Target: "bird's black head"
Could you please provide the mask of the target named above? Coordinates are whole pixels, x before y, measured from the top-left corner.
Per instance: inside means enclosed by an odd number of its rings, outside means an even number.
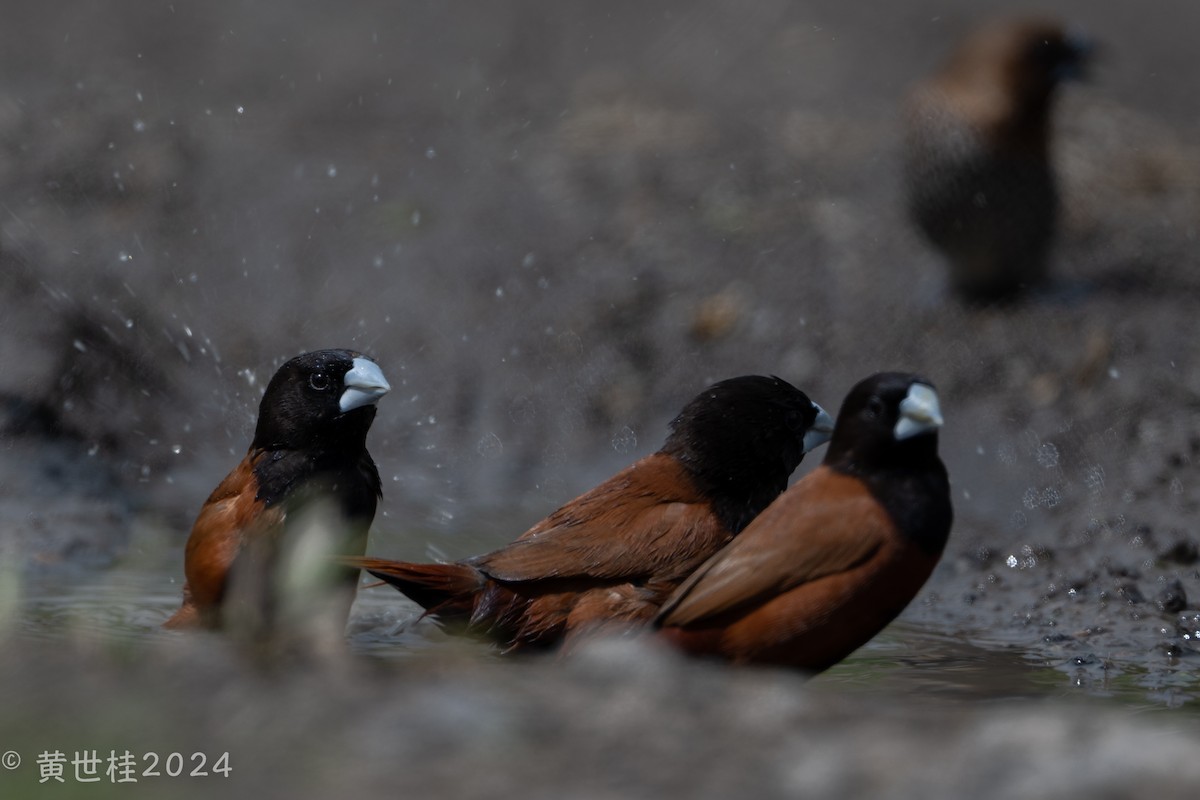
[[[957,69],[975,73],[997,89],[1003,90],[1011,100],[1031,113],[1044,107],[1058,84],[1064,81],[1086,77],[1088,64],[1095,48],[1092,42],[1078,31],[1070,30],[1056,20],[1033,17],[1023,17],[1014,19],[1001,19],[988,24],[966,39],[956,55]],[[1014,108],[1010,113],[1020,113],[1020,108]]]
[[[836,471],[852,475],[862,480],[872,495],[887,511],[902,534],[931,554],[940,554],[945,545],[953,520],[948,475],[938,455],[938,430],[943,422],[936,392],[931,381],[909,373],[887,372],[868,377],[854,387],[843,402],[825,460],[825,465]]]
[[[671,424],[671,432],[661,451],[679,460],[688,469],[703,493],[712,498],[728,527],[737,532],[781,492],[805,453],[828,440],[832,429],[832,418],[802,392],[778,377],[744,376],[715,383],[687,404]]]
[[[943,422],[935,389],[930,381],[914,374],[895,372],[885,372],[873,375],[859,382],[846,397],[840,410],[825,460],[826,464],[851,474],[866,474],[919,463],[929,458],[937,459],[937,431]]]
[[[391,388],[376,363],[364,355],[349,350],[334,349],[310,352],[293,358],[280,367],[268,385],[261,402],[253,447],[267,450],[283,450],[343,448],[350,449],[363,446],[367,432],[376,412],[375,402]]]
[[[1052,86],[1067,80],[1080,80],[1086,78],[1089,62],[1095,48],[1091,40],[1078,31],[1067,29],[1057,22],[1032,20],[1025,23],[1013,45],[1014,68],[1018,68],[1027,74],[1026,80],[1030,82],[1031,89]]]

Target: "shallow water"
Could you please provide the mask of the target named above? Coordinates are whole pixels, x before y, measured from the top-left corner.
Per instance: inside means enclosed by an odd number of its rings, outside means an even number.
[[[813,686],[869,695],[895,695],[992,702],[1034,698],[1103,698],[1140,708],[1197,708],[1200,678],[1188,663],[1176,663],[1173,669],[1144,670],[1119,657],[1090,661],[1026,650],[1016,641],[1005,641],[1000,630],[986,637],[942,630],[903,617],[841,664],[813,680]],[[181,551],[169,551],[133,564],[122,564],[100,572],[67,568],[37,571],[23,579],[15,626],[23,636],[44,639],[81,636],[115,644],[145,642],[167,635],[159,627],[179,603]],[[419,608],[386,586],[373,586],[364,580],[346,632],[351,651],[371,659],[402,659],[459,645],[430,621],[419,619]],[[481,655],[489,652],[485,645],[478,646]]]
[[[1019,698],[1106,698],[1141,708],[1194,708],[1200,681],[1192,670],[1181,667],[1169,681],[1156,672],[1152,680],[1146,670],[1111,664],[1078,664],[1069,658],[1047,658],[1044,654],[1027,651],[1016,645],[931,630],[900,620],[844,662],[817,679],[850,691],[882,694],[895,693],[998,703]]]

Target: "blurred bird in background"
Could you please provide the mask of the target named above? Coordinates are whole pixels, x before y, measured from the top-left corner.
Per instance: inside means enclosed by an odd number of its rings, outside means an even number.
[[[932,76],[915,86],[908,99],[905,114],[904,178],[910,215],[923,233],[947,258],[951,288],[965,299],[982,303],[1008,299],[1046,279],[1050,249],[1055,235],[1059,201],[1051,158],[1051,117],[1056,89],[1062,81],[1084,78],[1093,44],[1053,20],[1024,18],[992,22],[967,37]]]

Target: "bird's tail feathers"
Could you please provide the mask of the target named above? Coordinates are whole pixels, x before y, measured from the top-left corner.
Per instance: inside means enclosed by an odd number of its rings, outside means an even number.
[[[337,559],[340,564],[364,570],[391,585],[431,613],[457,612],[470,614],[476,597],[485,586],[486,577],[472,566],[456,563],[415,563],[370,557],[352,557],[342,556]]]

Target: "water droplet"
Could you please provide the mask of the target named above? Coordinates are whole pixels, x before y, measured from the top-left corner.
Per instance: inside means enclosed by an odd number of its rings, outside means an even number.
[[[124,251],[120,251],[117,257],[119,262],[127,262],[132,260],[132,256],[128,252]]]
[[[1035,457],[1040,466],[1047,468],[1052,468],[1057,466],[1059,462],[1059,454],[1056,446],[1050,442],[1043,442],[1035,449]]]
[[[421,214],[420,210],[414,210],[412,213],[410,218],[412,226],[416,227],[420,225],[421,219]]]
[[[536,406],[532,400],[524,396],[519,396],[512,401],[509,410],[509,416],[515,422],[519,424],[529,424],[535,421],[537,414]]]
[[[495,458],[502,454],[503,450],[503,444],[497,435],[493,433],[487,433],[478,442],[476,448],[479,455],[485,458]]]
[[[171,453],[178,455],[182,453],[183,449],[182,445],[176,444],[171,446]]]
[[[612,439],[612,446],[615,451],[622,454],[626,454],[636,448],[638,441],[636,433],[629,426],[623,426]]]
[[[245,111],[244,106],[240,105],[236,107],[236,112],[239,116],[240,115],[244,114]]]
[[[437,155],[436,150],[432,147],[428,147],[424,153],[426,160],[433,160]]]
[[[79,339],[75,339],[73,342],[73,347],[78,351],[82,353],[86,353],[87,349],[86,345]]]
[[[326,173],[328,178],[333,178],[337,176],[337,167],[333,164],[327,165]]]
[[[133,128],[135,132],[144,132],[146,128],[146,125],[144,121],[140,119],[138,119],[133,122]]]
[[[1009,555],[1006,560],[1006,565],[1010,568],[1016,568],[1018,564],[1018,559],[1013,555]]]

